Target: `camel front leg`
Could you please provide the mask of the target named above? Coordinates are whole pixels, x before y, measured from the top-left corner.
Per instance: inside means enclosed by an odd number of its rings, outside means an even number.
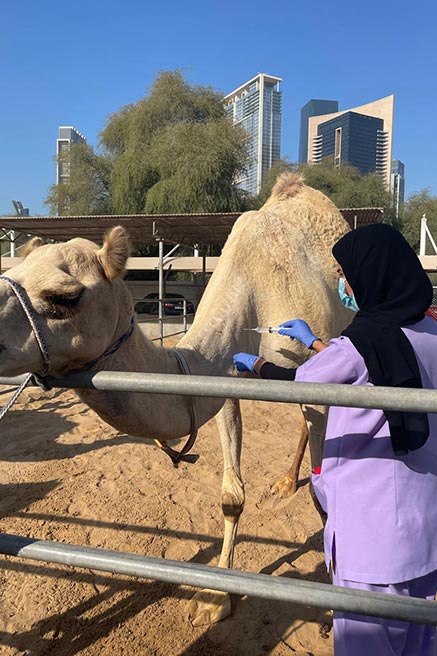
[[[272,494],[277,494],[282,497],[286,497],[294,494],[297,490],[300,468],[308,442],[308,430],[306,421],[304,416],[302,414],[299,443],[294,457],[292,465],[285,475],[279,479],[272,485],[271,490]]]
[[[220,567],[231,568],[233,563],[234,546],[237,533],[239,518],[244,508],[244,486],[241,478],[240,465],[242,434],[242,425],[239,401],[234,399],[228,399],[216,417],[222,444],[224,464],[224,471],[222,485],[222,506],[224,517],[224,536],[221,554],[219,562]],[[231,606],[229,593],[204,589],[195,594],[190,603],[189,618],[194,626],[198,626],[217,622],[231,614]]]

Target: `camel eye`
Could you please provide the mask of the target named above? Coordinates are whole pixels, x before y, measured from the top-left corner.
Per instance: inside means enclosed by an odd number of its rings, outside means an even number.
[[[83,287],[66,293],[56,293],[47,291],[43,296],[45,309],[44,309],[43,314],[55,319],[65,319],[74,315],[85,288]]]
[[[73,295],[70,294],[66,295],[59,295],[61,294],[54,295],[49,299],[53,305],[71,309],[76,307],[82,295],[82,290],[79,294]]]

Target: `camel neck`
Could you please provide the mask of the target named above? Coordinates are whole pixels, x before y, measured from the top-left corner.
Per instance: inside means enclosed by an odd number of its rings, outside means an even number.
[[[192,401],[191,397],[179,395],[144,394],[120,392],[101,392],[94,390],[79,390],[78,394],[100,417],[121,431],[136,436],[163,439],[175,439],[191,433],[191,418],[190,405]],[[152,373],[180,374],[180,369],[176,358],[171,349],[157,348],[143,334],[136,323],[131,337],[122,344],[118,350],[100,361],[92,368],[96,371],[101,370]],[[218,412],[223,402],[219,399],[200,399],[197,405],[199,426]],[[184,348],[184,354],[189,363],[193,374],[199,373],[200,369],[197,356]]]

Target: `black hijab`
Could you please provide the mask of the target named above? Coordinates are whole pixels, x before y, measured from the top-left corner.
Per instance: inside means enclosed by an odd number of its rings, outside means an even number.
[[[342,334],[348,337],[365,360],[371,382],[375,385],[422,388],[422,382],[414,350],[400,327],[421,321],[432,300],[432,286],[417,257],[400,232],[385,224],[372,224],[349,232],[335,244],[332,251],[354,293],[359,309],[350,326]],[[389,424],[393,449],[396,455],[403,455],[422,446],[428,438],[429,428],[427,415],[422,413],[406,413],[394,411],[384,411]]]

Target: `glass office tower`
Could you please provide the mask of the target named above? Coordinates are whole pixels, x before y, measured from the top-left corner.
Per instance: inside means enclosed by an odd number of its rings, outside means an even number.
[[[56,184],[61,185],[69,182],[72,175],[70,158],[69,154],[71,144],[86,144],[86,138],[72,126],[59,126],[59,134],[56,145]],[[68,201],[64,201],[62,204],[58,204],[57,211],[58,216],[70,213],[70,205]]]
[[[86,144],[86,138],[72,126],[59,126],[59,134],[56,147],[57,161],[57,167],[56,171],[57,175],[57,184],[61,184],[70,180],[70,163],[68,157],[59,158],[59,156],[69,152],[70,146],[72,144]]]
[[[313,162],[317,163],[328,156],[334,156],[335,165],[340,167],[343,162],[352,165],[363,174],[378,172],[383,176],[385,168],[387,154],[383,128],[384,124],[382,119],[353,112],[347,112],[318,125],[317,137],[314,141]]]
[[[326,115],[308,117],[307,158],[308,163],[317,163],[326,157],[333,157],[336,166],[341,166],[342,162],[347,163],[355,167],[364,174],[376,172],[383,178],[387,191],[390,187],[394,106],[394,96],[390,95],[360,106]]]
[[[403,162],[399,160],[392,160],[391,167],[391,182],[390,189],[392,196],[393,209],[396,217],[399,217],[404,201],[405,179],[405,167]]]
[[[301,110],[300,132],[299,143],[299,154],[298,159],[299,163],[307,163],[308,159],[308,118],[314,116],[319,116],[338,112],[338,101],[332,100],[310,99]]]
[[[242,125],[249,134],[249,157],[245,171],[237,181],[238,186],[252,195],[256,195],[259,191],[266,178],[267,174],[273,163],[280,158],[281,126],[281,103],[280,78],[264,74],[259,74],[246,83],[227,95],[224,99],[226,114],[232,119],[234,124]]]

